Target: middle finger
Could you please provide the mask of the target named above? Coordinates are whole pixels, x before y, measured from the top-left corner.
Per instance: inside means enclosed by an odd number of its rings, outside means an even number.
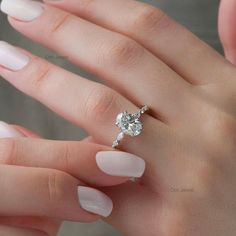
[[[53,141],[41,139],[21,138],[9,138],[0,140],[0,164],[12,165],[29,167],[48,168],[63,171],[88,184],[92,185],[107,186],[119,184],[127,181],[129,177],[139,177],[143,174],[145,166],[144,161],[140,158],[128,153],[113,151],[107,147],[96,144],[82,142],[60,141]],[[107,154],[109,158],[105,156]]]
[[[118,132],[117,128],[114,124],[115,118],[117,114],[126,110],[130,112],[137,112],[137,107],[127,99],[108,87],[82,78],[32,55],[17,49],[8,44],[0,42],[0,64],[4,64],[6,67],[0,67],[0,74],[11,83],[18,88],[29,95],[37,99],[65,118],[83,127],[99,142],[111,145]],[[145,122],[145,126],[142,135],[135,138],[135,141],[128,138],[123,143],[124,150],[130,152],[147,159],[150,159],[151,148],[153,149],[152,141],[156,139],[156,143],[160,148],[159,150],[168,151],[168,148],[162,144],[170,143],[171,137],[171,133],[169,127],[162,122],[144,114]],[[17,70],[11,70],[20,65],[21,68]],[[143,140],[149,145],[143,145]],[[22,69],[22,58],[24,63]],[[152,131],[157,129],[157,133]],[[153,133],[152,137],[149,133]]]
[[[180,107],[185,106],[184,102],[189,100],[191,84],[187,82],[151,53],[135,41],[130,38],[118,33],[113,32],[56,8],[50,7],[46,5],[42,5],[32,1],[12,0],[4,0],[1,6],[2,10],[14,18],[10,18],[10,23],[19,31],[34,40],[54,50],[67,58],[74,63],[79,65],[98,75],[110,83],[136,104],[147,104],[152,107],[155,115],[171,122],[175,122],[181,119],[184,113]],[[178,105],[176,107],[176,101],[178,101]]]

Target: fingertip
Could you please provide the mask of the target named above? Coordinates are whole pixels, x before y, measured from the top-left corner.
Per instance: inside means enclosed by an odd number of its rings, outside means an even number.
[[[83,186],[79,186],[78,189],[78,197],[80,205],[83,209],[89,212],[99,215],[103,217],[108,217],[111,213],[113,209],[113,203],[112,201],[107,195],[100,191],[96,189],[88,187]]]

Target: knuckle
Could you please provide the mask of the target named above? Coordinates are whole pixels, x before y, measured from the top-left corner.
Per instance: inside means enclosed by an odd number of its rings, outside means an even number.
[[[66,182],[66,176],[63,172],[57,171],[51,171],[47,176],[47,192],[49,203],[58,203],[64,200],[65,198],[65,191],[63,190],[65,186]]]
[[[235,120],[229,119],[224,119],[221,124],[219,130],[220,130],[220,134],[222,134],[223,139],[226,140],[226,138],[227,138],[234,141],[235,140],[236,128],[236,124]]]
[[[96,0],[81,0],[77,3],[79,4],[79,10],[80,8],[83,12],[88,11],[89,11],[92,6],[90,5],[93,5],[95,3],[96,5]]]
[[[144,48],[133,40],[125,37],[122,39],[120,39],[110,45],[111,46],[104,45],[105,48],[106,46],[106,50],[101,50],[103,51],[102,56],[102,63],[115,65],[126,66],[131,66],[135,64],[142,55],[144,52]]]
[[[1,164],[13,165],[17,165],[16,148],[16,140],[12,139],[1,139],[0,144],[0,160]]]
[[[170,18],[162,11],[157,8],[153,7],[149,5],[146,5],[146,6],[139,9],[137,11],[132,22],[132,29],[150,29],[158,28],[166,26],[168,26],[170,22]]]
[[[68,208],[76,206],[75,195],[75,190],[78,185],[78,180],[69,174],[65,172],[59,170],[53,169],[41,169],[35,177],[34,175],[35,181],[37,184],[37,199],[40,206],[40,210],[43,214],[47,214],[48,216],[57,217],[60,215],[68,214],[68,217],[70,217],[70,213],[74,212],[68,212]]]
[[[224,114],[217,114],[207,123],[208,125],[208,139],[211,143],[211,145],[213,148],[218,150],[217,147],[221,147],[223,143],[224,144],[231,145],[235,145],[236,139],[236,120],[231,117]]]
[[[88,94],[86,99],[85,100],[84,109],[85,119],[89,119],[90,120],[92,119],[97,121],[98,122],[105,119],[107,114],[113,114],[111,111],[117,107],[116,102],[117,104],[117,96],[115,92],[110,89],[107,88],[102,85],[99,85],[92,89],[91,90]]]
[[[36,74],[38,75],[34,77],[32,81],[34,86],[34,87],[38,88],[42,87],[42,84],[46,81],[48,81],[50,77],[51,69],[49,68],[45,68],[43,69],[42,70],[41,68],[40,73]]]
[[[59,12],[61,13],[55,13],[54,16],[53,21],[51,21],[51,22],[48,28],[47,27],[47,32],[45,32],[45,36],[46,34],[48,38],[52,37],[59,32],[66,28],[68,24],[69,24],[71,19],[71,15],[68,13],[63,13]]]
[[[207,164],[202,167],[200,167],[197,171],[197,175],[195,176],[198,176],[199,182],[202,184],[200,185],[206,186],[210,186],[212,182],[212,180],[215,175],[215,171],[216,171],[209,163],[208,161],[208,164]]]
[[[35,62],[24,72],[24,78],[27,82],[24,84],[25,88],[28,92],[42,92],[41,88],[43,87],[44,88],[46,84],[45,82],[48,82],[50,78],[52,78],[51,74],[53,74],[53,67],[49,64],[45,62],[40,59],[35,58]]]
[[[62,145],[61,146],[58,156],[56,154],[56,160],[55,160],[59,168],[65,170],[65,171],[69,171],[71,168],[72,163],[71,162],[71,158],[73,155],[71,154],[71,150],[72,146],[67,143],[65,143]]]
[[[218,180],[222,177],[223,173],[220,168],[213,163],[213,161],[207,161],[207,163],[203,166],[198,168],[196,175],[198,179],[198,184],[200,191],[200,193],[206,194],[208,195],[212,193],[213,195],[217,187],[217,183],[220,182],[222,182]]]
[[[168,213],[164,219],[163,223],[164,225],[164,229],[165,229],[162,235],[163,236],[181,236],[186,234],[183,234],[183,226],[186,225],[189,220],[190,215],[189,212],[188,206],[186,202],[183,201],[185,200],[179,199],[179,203],[178,206],[174,207],[171,209],[170,210],[168,205],[164,211],[167,209]]]

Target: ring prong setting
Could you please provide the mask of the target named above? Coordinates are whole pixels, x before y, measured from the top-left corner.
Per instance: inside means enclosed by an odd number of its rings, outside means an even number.
[[[141,115],[144,113],[148,110],[148,107],[147,106],[143,106],[137,113],[132,114],[125,111],[117,115],[115,125],[120,129],[120,133],[118,134],[117,138],[113,143],[112,147],[114,147],[118,146],[121,141],[124,137],[125,135],[132,136],[132,137],[140,135],[143,128],[143,125],[141,121],[140,120]]]

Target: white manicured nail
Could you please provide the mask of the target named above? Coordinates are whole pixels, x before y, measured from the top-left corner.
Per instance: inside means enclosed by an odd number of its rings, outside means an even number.
[[[3,41],[0,41],[0,65],[8,69],[15,71],[17,71],[21,69],[27,65],[29,61],[29,57],[24,54],[18,50],[18,49],[11,45]]]
[[[14,18],[21,21],[31,21],[33,20],[42,14],[43,10],[43,6],[42,3],[34,1],[28,0],[3,0],[0,7],[1,9],[1,11]]]
[[[87,187],[82,186],[78,187],[78,192],[79,202],[82,208],[87,211],[95,214],[100,215],[104,217],[108,217],[111,213],[113,208],[113,204],[111,199],[106,195],[100,191],[96,189],[88,187]]]
[[[96,156],[96,161],[99,168],[104,172],[110,175],[116,176],[131,177],[141,177],[143,174],[145,170],[145,161],[139,157],[129,153],[117,151],[101,151],[103,152],[98,152]]]
[[[18,131],[8,124],[4,122],[0,121],[0,138],[4,138],[17,137],[23,137],[25,136]]]

